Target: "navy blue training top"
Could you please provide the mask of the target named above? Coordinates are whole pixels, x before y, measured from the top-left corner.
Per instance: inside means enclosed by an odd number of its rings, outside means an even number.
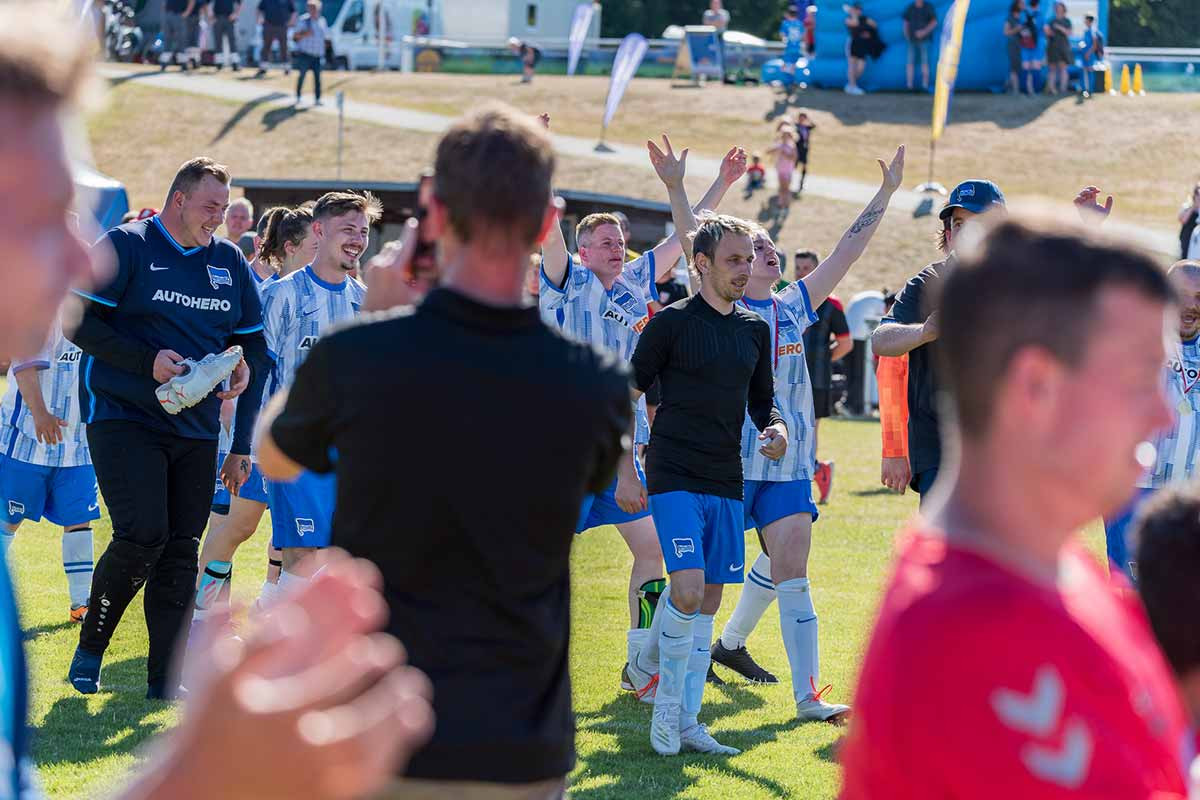
[[[185,248],[176,243],[157,216],[110,229],[105,235],[117,252],[117,272],[110,284],[94,293],[77,292],[82,296],[111,310],[105,320],[118,332],[157,350],[170,349],[187,358],[197,359],[225,350],[233,337],[263,330],[261,307],[251,269],[238,246],[215,236],[207,247]],[[151,428],[187,438],[218,439],[220,401],[214,392],[198,404],[175,415],[166,414],[154,393],[159,384],[150,375],[136,374],[94,358],[85,352],[80,367],[80,391],[81,419],[86,423],[113,420],[137,421]]]

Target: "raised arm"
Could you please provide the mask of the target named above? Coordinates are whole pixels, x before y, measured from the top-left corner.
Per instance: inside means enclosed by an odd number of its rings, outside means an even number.
[[[570,258],[560,222],[554,225],[546,239],[542,244],[542,268],[551,284],[560,288],[564,285]],[[548,133],[550,129],[550,115],[542,112],[539,116],[539,121]]]
[[[670,265],[681,252],[690,263],[691,257],[691,235],[698,226],[695,214],[688,201],[684,184],[688,148],[683,149],[677,157],[665,133],[662,137],[665,153],[652,141],[647,142],[651,162],[668,191],[674,225],[676,229],[673,239],[678,250],[671,248],[669,239],[654,249],[656,263]]]
[[[882,181],[879,190],[856,220],[845,232],[833,251],[810,275],[803,279],[813,307],[818,307],[826,300],[866,248],[886,210],[892,196],[902,183],[905,153],[905,146],[900,145],[890,164],[877,160],[882,172]]]
[[[692,208],[693,214],[716,209],[720,204],[729,188],[736,184],[747,171],[747,156],[743,149],[735,146],[729,150],[722,160],[718,176],[697,205]],[[672,200],[672,213],[676,228],[676,233],[662,241],[653,249],[656,271],[655,282],[659,282],[669,274],[675,262],[684,251],[679,235],[679,224],[675,217],[674,200]],[[686,250],[690,255],[690,244]],[[653,164],[654,157],[652,152],[651,159]]]

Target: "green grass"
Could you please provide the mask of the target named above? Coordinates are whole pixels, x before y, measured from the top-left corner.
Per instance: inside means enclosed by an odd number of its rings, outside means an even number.
[[[579,762],[572,779],[572,797],[592,800],[638,797],[731,798],[832,798],[839,784],[833,749],[842,731],[823,724],[796,725],[777,615],[772,606],[750,642],[753,653],[784,682],[777,686],[752,687],[741,683],[708,690],[702,717],[720,740],[744,750],[734,758],[687,756],[665,759],[652,753],[648,740],[649,708],[617,689],[625,651],[626,602],[629,556],[614,529],[604,528],[579,537],[573,555],[572,670],[577,718]],[[44,523],[22,527],[12,554],[32,670],[31,722],[36,727],[35,756],[48,794],[55,798],[93,798],[109,792],[137,762],[139,746],[174,722],[174,708],[143,700],[146,633],[138,600],[130,607],[106,659],[104,692],[88,698],[77,695],[64,681],[78,629],[65,623],[68,604],[56,528]],[[822,681],[833,683],[835,700],[851,698],[866,636],[889,560],[894,533],[916,510],[916,497],[887,495],[879,485],[879,429],[875,423],[837,420],[821,425],[821,454],[837,461],[834,496],[817,524],[810,570],[821,627]],[[265,523],[237,557],[235,597],[249,601],[262,583],[267,527]],[[718,634],[735,603],[741,587],[730,587],[717,621]],[[107,517],[97,524],[97,555],[108,542],[111,530]],[[753,532],[746,539],[748,564],[759,554]],[[1103,547],[1094,528],[1087,541],[1097,552]]]

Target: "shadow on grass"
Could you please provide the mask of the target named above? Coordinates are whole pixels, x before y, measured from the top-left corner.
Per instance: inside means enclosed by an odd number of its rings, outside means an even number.
[[[631,762],[647,755],[655,758],[649,742],[649,729],[652,706],[636,701],[631,695],[622,694],[596,710],[578,713],[579,730],[615,736],[616,745],[581,756],[578,770],[572,777],[571,797],[595,799],[646,796],[665,797],[678,796],[699,780],[701,775],[686,768],[697,765],[710,766],[722,774],[752,784],[772,797],[790,797],[789,788],[768,778],[740,769],[730,757],[688,753],[673,757],[660,757],[653,769],[631,769]],[[736,684],[728,684],[719,687],[707,686],[701,718],[709,722],[764,706],[768,702],[764,697]],[[746,753],[763,744],[776,740],[781,732],[794,729],[797,723],[785,722],[745,729],[723,728],[717,733],[720,742]],[[834,751],[830,746],[816,752],[820,758],[830,759]],[[596,782],[594,788],[580,785]]]
[[[149,78],[161,74],[161,71],[138,71],[124,74],[120,76],[109,78],[108,83],[110,87],[114,88],[130,81]]]
[[[263,104],[287,98],[287,94],[280,92],[272,92],[253,99],[240,106],[221,127],[209,144],[215,144],[225,137],[237,124],[247,117],[250,113]]]
[[[264,132],[272,132],[276,127],[301,113],[307,112],[307,107],[293,106],[287,106],[273,109],[263,114],[262,121],[264,128]]]
[[[869,123],[879,123],[927,126],[932,110],[933,96],[929,94],[897,92],[872,92],[848,102],[844,93],[837,90],[811,89],[786,96],[777,96],[772,106],[764,113],[764,121],[772,122],[782,116],[790,116],[793,109],[817,110],[832,113],[841,124],[850,126]],[[1004,129],[1019,128],[1035,120],[1058,102],[1075,102],[1077,94],[1064,94],[1056,96],[1040,95],[1034,97],[1006,95],[983,92],[955,92],[952,117],[955,123],[990,122]]]
[[[164,702],[145,700],[145,658],[132,658],[104,665],[102,690],[98,697],[105,701],[99,709],[89,709],[87,697],[74,693],[55,702],[40,725],[35,728],[33,754],[38,767],[47,768],[71,764],[80,765],[108,756],[133,752],[162,730],[161,722],[146,721],[147,716],[164,709]]]
[[[879,486],[879,487],[868,489],[859,489],[851,492],[852,495],[860,497],[865,497],[881,495],[890,495],[897,494],[885,486]]]
[[[23,634],[23,640],[27,642],[38,638],[44,635],[55,633],[62,630],[76,626],[77,624],[66,620],[55,623],[49,623],[29,628],[24,629]]]

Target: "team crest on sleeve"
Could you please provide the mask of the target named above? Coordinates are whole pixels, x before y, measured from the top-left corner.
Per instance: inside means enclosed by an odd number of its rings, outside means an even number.
[[[25,514],[25,506],[21,502],[13,500],[8,500],[8,514],[11,516],[17,516]]]
[[[207,268],[211,286],[215,290],[222,285],[233,286],[231,273],[228,268],[216,267],[208,264]]]

